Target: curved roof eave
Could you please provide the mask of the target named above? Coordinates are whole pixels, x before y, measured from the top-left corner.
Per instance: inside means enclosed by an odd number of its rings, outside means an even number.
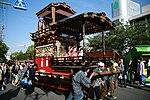
[[[100,32],[102,31],[115,30],[116,28],[114,23],[112,23],[112,21],[101,13],[89,12],[86,13],[83,13],[74,17],[62,20],[54,24],[52,24],[47,28],[51,29],[48,31],[55,31],[55,33],[58,33],[54,35],[59,35],[65,33],[65,34],[69,34],[71,36],[77,36],[77,34],[80,35],[83,33],[83,26],[85,23],[85,35],[87,35]],[[36,37],[36,33],[32,34],[33,37],[35,37],[35,39],[33,38],[34,40],[40,38],[45,37],[52,34],[49,33],[51,32],[44,33],[44,36],[41,29],[39,32],[35,32],[40,34],[38,34],[38,37]]]
[[[86,33],[89,34],[93,33],[94,32],[100,32],[104,30],[104,31],[116,29],[116,27],[114,23],[112,23],[112,22],[108,17],[104,16],[100,13],[90,12],[86,12],[88,13],[83,13],[74,17],[66,19],[67,20],[63,20],[56,23],[56,26],[59,27],[63,27],[63,29],[64,31],[66,27],[66,31],[68,30],[69,32],[69,29],[71,33],[71,31],[73,32],[80,33],[82,32],[83,24],[86,23]],[[92,31],[88,33],[87,33],[88,31]]]
[[[39,15],[48,9],[53,6],[56,7],[63,6],[65,8],[69,9],[72,14],[73,14],[77,13],[68,5],[64,2],[63,3],[60,2],[56,3],[51,3],[44,8],[35,14],[38,16]]]

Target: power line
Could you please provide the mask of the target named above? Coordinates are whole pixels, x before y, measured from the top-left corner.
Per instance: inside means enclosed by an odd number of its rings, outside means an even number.
[[[13,6],[13,4],[6,2],[0,0],[0,3],[3,4],[11,6]]]

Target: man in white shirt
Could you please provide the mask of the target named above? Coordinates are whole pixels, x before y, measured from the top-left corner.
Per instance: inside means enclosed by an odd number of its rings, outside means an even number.
[[[143,79],[142,79],[144,75],[145,64],[144,63],[141,58],[138,58],[138,62],[139,70],[139,80],[141,85],[144,85],[145,83]]]

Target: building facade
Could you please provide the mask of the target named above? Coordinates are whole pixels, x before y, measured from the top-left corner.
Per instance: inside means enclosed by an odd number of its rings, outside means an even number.
[[[120,23],[126,24],[129,20],[131,18],[134,16],[136,16],[140,14],[140,4],[137,3],[131,0],[115,0],[112,4],[112,21],[115,23],[122,22]]]
[[[142,13],[135,16],[133,16],[128,19],[130,23],[130,24],[134,25],[132,24],[138,23],[142,21],[149,21],[150,19],[150,4],[147,5],[142,7]]]

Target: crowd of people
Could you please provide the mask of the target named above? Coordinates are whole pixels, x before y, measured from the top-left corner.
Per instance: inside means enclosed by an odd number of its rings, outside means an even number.
[[[127,78],[128,74],[130,73],[131,75],[131,80],[132,84],[135,83],[135,80],[139,81],[140,86],[141,85],[145,84],[142,80],[142,78],[141,78],[144,73],[144,70],[145,66],[142,60],[139,58],[137,62],[137,66],[133,66],[132,60],[131,58],[128,67],[128,68],[125,66],[123,58],[122,60],[121,58],[119,62],[109,62],[104,64],[103,62],[99,62],[96,68],[92,70],[92,73],[88,74],[89,70],[89,68],[84,66],[84,67],[75,74],[72,79],[72,88],[68,97],[67,100],[72,100],[73,97],[74,99],[75,100],[81,100],[84,98],[88,98],[88,100],[102,100],[107,97],[110,98],[115,99],[117,98],[114,94],[116,87],[118,86],[126,88]],[[134,78],[138,76],[138,78],[136,79]],[[83,92],[86,91],[85,93]],[[129,72],[130,70],[131,72]],[[86,86],[86,90],[85,88]]]
[[[74,75],[73,74],[72,83],[72,88],[70,91],[70,93],[67,100],[72,100],[73,97],[74,99],[75,100],[80,100],[84,98],[88,98],[92,100],[102,100],[106,97],[109,97],[115,99],[117,98],[114,94],[116,87],[118,86],[126,88],[127,78],[128,77],[130,73],[130,79],[132,84],[136,83],[136,81],[140,82],[137,84],[142,85],[146,84],[145,83],[142,79],[144,73],[145,65],[141,58],[139,58],[138,57],[136,67],[131,58],[128,67],[128,69],[125,65],[123,59],[119,59],[121,60],[119,62],[115,62],[111,61],[106,63],[100,62],[98,63],[97,68],[96,68],[91,71],[89,68],[90,67],[85,66]],[[3,89],[7,88],[5,84],[10,83],[14,86],[22,86],[25,90],[26,93],[31,93],[34,91],[34,87],[32,83],[33,80],[35,80],[35,70],[34,70],[37,65],[32,62],[26,62],[22,63],[16,63],[10,64],[0,63],[0,91],[5,90]],[[90,71],[90,75],[89,73]],[[84,89],[83,87],[84,85]]]
[[[32,84],[32,80],[36,79],[35,78],[35,72],[34,67],[38,66],[32,62],[15,62],[17,63],[8,64],[4,63],[0,63],[0,91],[5,90],[7,88],[6,85],[7,83],[11,83],[14,86],[22,86],[24,88],[25,92],[26,93],[33,92],[34,88]]]

